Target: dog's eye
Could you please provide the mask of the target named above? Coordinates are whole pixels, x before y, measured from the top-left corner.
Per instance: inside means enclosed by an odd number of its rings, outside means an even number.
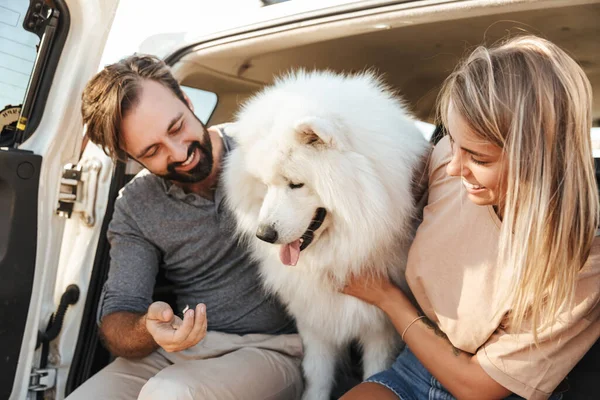
[[[288,186],[292,189],[297,189],[303,187],[304,185],[303,183],[295,184],[290,182]]]

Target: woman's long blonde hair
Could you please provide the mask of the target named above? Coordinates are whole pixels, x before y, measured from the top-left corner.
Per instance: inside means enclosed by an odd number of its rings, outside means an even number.
[[[599,203],[590,137],[592,95],[591,86],[585,74],[575,61],[553,43],[534,36],[525,36],[511,39],[491,49],[480,47],[461,63],[445,82],[439,97],[439,116],[445,125],[450,102],[467,122],[471,129],[482,138],[502,148],[508,160],[507,191],[502,212],[503,222],[500,237],[498,267],[514,267],[515,273],[508,299],[512,302],[508,323],[510,328],[520,331],[524,321],[528,320],[537,345],[539,331],[555,322],[560,312],[569,307],[573,299],[578,274],[588,257],[598,223]]]

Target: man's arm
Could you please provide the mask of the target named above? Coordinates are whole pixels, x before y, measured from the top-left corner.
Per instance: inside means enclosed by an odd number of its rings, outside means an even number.
[[[160,251],[149,239],[146,232],[139,224],[145,222],[144,215],[136,205],[141,204],[150,187],[148,178],[139,174],[124,188],[116,201],[113,217],[108,230],[107,236],[110,243],[110,267],[107,280],[104,285],[98,318],[101,339],[112,355],[130,358],[140,358],[152,353],[158,346],[146,328],[145,317],[149,305],[152,301],[152,294],[160,262]]]
[[[146,356],[159,347],[146,327],[146,315],[144,315],[128,312],[115,312],[104,317],[100,326],[100,334],[103,342],[112,355],[129,358],[141,358]]]
[[[102,320],[100,327],[101,336],[107,348],[113,355],[128,358],[143,358],[159,347],[168,352],[182,351],[197,344],[206,336],[207,324],[206,312],[204,304],[198,304],[195,309],[190,309],[185,312],[183,320],[174,314],[172,308],[164,302],[156,302],[151,304],[146,314],[139,314],[128,312],[116,312],[105,316]]]

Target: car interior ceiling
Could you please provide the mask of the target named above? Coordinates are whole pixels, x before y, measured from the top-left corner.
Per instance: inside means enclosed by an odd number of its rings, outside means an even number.
[[[387,83],[401,94],[418,119],[434,123],[436,97],[441,84],[462,57],[479,44],[492,44],[509,34],[531,33],[543,36],[559,45],[578,61],[591,81],[594,93],[600,93],[600,4],[586,4],[573,6],[499,13],[481,9],[466,10],[462,9],[450,10],[442,15],[413,12],[371,16],[329,23],[316,24],[268,35],[259,35],[214,46],[208,44],[186,54],[173,65],[173,72],[182,84],[216,93],[219,101],[207,125],[230,122],[243,101],[281,74],[298,67],[309,69],[327,69],[344,72],[353,72],[373,69],[382,75]],[[600,349],[597,343],[570,375],[571,391],[564,399],[578,399],[589,398],[600,361]],[[595,126],[600,126],[600,96],[595,96],[593,107]],[[163,282],[157,286],[157,296],[170,301],[168,286]],[[105,362],[91,368],[91,374]]]
[[[527,32],[543,36],[567,50],[582,65],[597,93],[600,86],[600,23],[600,3],[575,6],[457,18],[453,15],[429,16],[431,22],[417,23],[415,18],[401,14],[396,17],[366,18],[332,24],[326,24],[299,29],[295,32],[286,31],[266,37],[262,36],[202,49],[187,55],[174,66],[174,71],[183,84],[217,93],[219,101],[210,123],[214,124],[229,121],[241,102],[264,85],[272,82],[273,78],[295,68],[324,69],[347,72],[373,69],[384,76],[385,81],[402,95],[419,119],[433,123],[435,101],[440,85],[456,65],[457,61],[479,44],[493,44],[508,34],[515,35]],[[596,96],[593,107],[595,119],[600,118],[600,99]]]

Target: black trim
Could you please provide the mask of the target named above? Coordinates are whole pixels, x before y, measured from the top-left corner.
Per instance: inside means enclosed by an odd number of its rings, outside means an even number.
[[[96,321],[96,316],[102,289],[107,277],[110,263],[110,246],[106,236],[109,224],[112,218],[114,210],[114,204],[120,189],[126,184],[125,163],[117,162],[111,181],[106,212],[103,220],[97,248],[83,315],[78,338],[64,393],[65,398],[96,372],[109,363],[111,355],[100,343]]]
[[[13,149],[0,150],[0,356],[0,398],[8,399],[13,389],[17,367],[23,341],[31,298],[36,266],[38,198],[38,190],[42,157],[29,151]]]
[[[437,144],[446,134],[446,130],[444,126],[440,123],[439,122],[436,126],[434,131],[431,136],[430,141],[433,145],[437,145]]]
[[[32,96],[33,103],[30,106],[30,118],[27,122],[26,128],[20,141],[23,142],[33,134],[38,126],[41,120],[59,61],[67,38],[70,27],[70,14],[64,0],[53,0],[54,7],[58,12],[58,23],[55,30],[52,46],[46,60],[37,83],[32,80],[28,88],[26,96]],[[38,66],[34,65],[34,75]],[[30,94],[30,90],[36,92]]]

